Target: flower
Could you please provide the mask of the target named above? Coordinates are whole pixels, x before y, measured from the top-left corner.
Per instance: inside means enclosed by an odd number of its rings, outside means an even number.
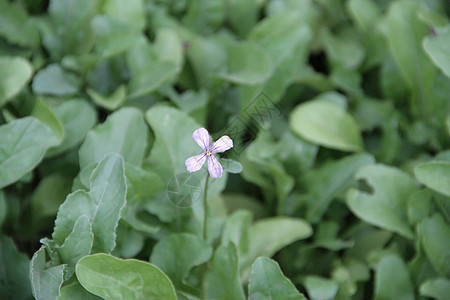
[[[189,172],[195,172],[201,169],[207,158],[208,160],[208,170],[212,178],[217,178],[222,176],[223,170],[222,166],[213,154],[223,152],[233,147],[233,142],[230,137],[225,135],[220,138],[210,147],[210,137],[208,131],[204,128],[200,128],[195,130],[193,134],[193,138],[196,142],[204,151],[204,152],[198,155],[188,158],[185,162],[186,167]]]

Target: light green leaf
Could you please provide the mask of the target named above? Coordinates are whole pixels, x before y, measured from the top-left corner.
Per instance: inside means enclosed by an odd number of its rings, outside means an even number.
[[[83,215],[79,217],[74,225],[72,232],[68,235],[64,242],[61,246],[57,246],[56,249],[60,256],[61,260],[67,264],[66,272],[68,272],[67,278],[73,274],[75,266],[79,259],[84,256],[89,254],[93,245],[94,236],[92,231],[89,217],[87,215]]]
[[[90,181],[90,193],[80,190],[69,195],[64,203],[60,206],[55,223],[55,228],[53,234],[53,238],[60,246],[72,232],[80,216],[86,215],[89,219],[90,227],[94,235],[94,239],[92,247],[92,252],[111,252],[114,248],[116,244],[115,240],[116,236],[115,230],[118,224],[122,210],[125,205],[126,199],[126,184],[124,174],[124,166],[122,157],[116,154],[111,154],[106,156],[98,165],[93,172]],[[87,235],[83,236],[88,240]]]
[[[133,259],[124,260],[105,254],[95,254],[81,258],[76,265],[76,274],[79,281],[86,290],[105,299],[127,299],[131,300],[152,299],[160,299],[175,300],[177,299],[174,287],[167,276],[160,270],[151,264],[141,261]]]
[[[421,296],[430,297],[431,297],[438,300],[444,300],[448,298],[448,296],[450,289],[450,280],[449,280],[445,278],[441,277],[434,279],[428,280],[421,284],[419,291]]]
[[[320,221],[333,199],[335,195],[346,190],[353,181],[355,173],[362,167],[366,165],[373,164],[375,161],[371,155],[367,154],[354,154],[329,164],[323,168],[314,170],[308,173],[301,181],[307,187],[308,193],[308,204],[306,212],[306,219],[315,223]]]
[[[272,75],[273,67],[270,56],[258,44],[250,42],[243,42],[238,44],[233,45],[229,48],[228,67],[225,72],[218,74],[218,76],[224,79],[236,84],[253,85],[261,83],[267,80]]]
[[[206,275],[206,278],[204,282],[204,288],[207,299],[228,300],[230,299],[237,300],[245,299],[244,293],[242,287],[239,277],[238,257],[235,246],[231,243],[227,246],[219,246],[215,252],[211,261],[209,271]]]
[[[75,99],[66,101],[57,107],[53,108],[53,111],[55,115],[61,122],[64,128],[65,136],[61,144],[49,150],[49,156],[53,156],[64,152],[79,144],[85,137],[88,132],[95,124],[97,120],[96,112],[91,105],[80,99]]]
[[[77,280],[74,280],[74,281],[70,283],[63,286],[60,290],[60,296],[56,299],[59,300],[96,300],[103,299],[90,293],[83,288]]]
[[[2,107],[6,102],[19,93],[22,89],[28,82],[31,77],[33,69],[30,63],[26,60],[20,57],[0,57],[0,107]]]
[[[150,262],[160,268],[172,279],[177,288],[182,289],[184,285],[184,280],[188,275],[190,271],[193,267],[198,266],[208,261],[212,254],[212,248],[198,236],[191,234],[184,233],[182,234],[172,234],[160,240],[155,246],[152,251]]]
[[[389,254],[381,259],[376,268],[375,285],[375,300],[391,299],[414,300],[414,290],[407,267],[401,258],[393,254]]]
[[[32,47],[36,47],[39,43],[39,34],[37,29],[32,23],[28,15],[21,9],[17,6],[11,3],[5,2],[0,2],[0,35],[6,38],[9,42],[23,46]]]
[[[306,297],[299,293],[297,289],[289,279],[285,277],[277,263],[269,258],[265,257],[260,257],[253,263],[252,270],[248,287],[249,300],[263,300],[268,299],[291,300],[306,300]]]
[[[426,52],[432,60],[437,67],[442,70],[443,73],[450,77],[450,62],[448,58],[450,55],[450,25],[445,26],[447,27],[434,28],[436,35],[430,35],[424,38],[423,42],[423,46]]]
[[[0,189],[16,181],[29,172],[41,161],[47,149],[58,144],[58,140],[51,130],[46,126],[33,117],[26,117],[24,118],[15,120],[10,123],[0,126],[0,157]]]
[[[65,265],[61,265],[48,268],[46,266],[47,261],[46,256],[46,251],[43,245],[33,256],[31,261],[30,268],[30,280],[31,278],[33,296],[38,300],[56,300],[60,293],[60,289],[62,285],[63,281],[63,277]]]
[[[35,76],[33,80],[32,87],[33,91],[37,94],[46,94],[56,96],[61,96],[72,95],[76,93],[80,84],[79,78],[72,74],[64,70],[60,65],[56,64],[51,64],[38,72]]]
[[[434,190],[447,196],[450,196],[450,162],[439,161],[435,161],[418,165],[415,170],[415,175],[418,180],[430,188]]]
[[[104,13],[134,28],[139,31],[144,29],[146,19],[145,10],[144,4],[142,0],[106,0],[104,6]]]
[[[361,134],[358,125],[351,115],[336,105],[322,101],[310,101],[299,105],[291,112],[290,119],[291,128],[302,137],[311,142],[326,147],[346,151],[362,151],[363,145]]]
[[[31,289],[29,279],[29,266],[30,260],[23,254],[19,252],[11,239],[0,234],[0,299],[28,299],[31,295]]]
[[[304,283],[308,293],[308,296],[313,300],[329,300],[334,299],[339,288],[339,286],[337,282],[333,280],[324,278],[317,276],[312,275],[305,278]]]
[[[91,164],[99,162],[106,154],[113,153],[117,153],[122,155],[125,162],[140,167],[147,144],[148,130],[141,112],[135,108],[123,108],[110,115],[104,123],[100,124],[88,133],[84,142],[79,151],[80,161],[80,167],[83,168]]]
[[[406,214],[407,206],[407,201],[410,195],[417,190],[415,183],[409,175],[395,168],[382,165],[370,165],[361,168],[355,176],[357,180],[361,180],[369,185],[370,191],[362,191],[355,189],[351,189],[347,196],[347,205],[354,214],[363,220],[369,223],[397,233],[407,238],[412,239],[414,235],[409,225]]]
[[[408,217],[410,224],[415,225],[420,222],[428,216],[430,211],[432,201],[433,192],[429,189],[423,189],[413,193],[409,198],[407,203],[408,211]]]
[[[450,227],[440,214],[436,214],[433,216],[427,218],[418,224],[418,234],[422,245],[432,265],[437,272],[443,276],[448,277],[450,276]]]
[[[36,102],[31,115],[35,117],[44,124],[48,126],[53,132],[57,138],[60,144],[63,139],[64,139],[65,135],[64,129],[61,121],[56,117],[54,113],[47,104],[40,99],[39,98]]]
[[[95,103],[100,106],[109,110],[115,110],[123,104],[126,100],[126,88],[124,85],[120,85],[112,94],[108,96],[104,96],[96,92],[95,90],[91,89],[87,89],[87,91],[88,95],[92,98]]]
[[[50,216],[54,217],[57,212],[60,205],[64,202],[65,198],[70,191],[71,186],[72,182],[71,178],[65,176],[59,173],[53,173],[43,178],[35,189],[32,195],[31,202],[33,213],[42,216]]]

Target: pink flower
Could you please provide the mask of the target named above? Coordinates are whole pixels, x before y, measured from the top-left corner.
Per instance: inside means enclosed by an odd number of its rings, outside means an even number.
[[[200,128],[195,130],[193,134],[193,138],[197,143],[204,151],[204,152],[198,155],[188,158],[185,162],[186,167],[189,172],[195,172],[201,169],[207,158],[208,160],[208,170],[211,177],[216,178],[221,177],[223,172],[223,168],[219,162],[213,154],[223,152],[233,147],[233,141],[227,135],[223,136],[219,139],[210,147],[210,137],[208,131],[204,128]]]

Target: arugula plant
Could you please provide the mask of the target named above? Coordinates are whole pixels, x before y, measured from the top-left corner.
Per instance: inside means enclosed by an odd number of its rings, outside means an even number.
[[[303,0],[48,0],[0,0],[0,299],[252,299],[448,299],[450,288],[450,7],[448,1]]]

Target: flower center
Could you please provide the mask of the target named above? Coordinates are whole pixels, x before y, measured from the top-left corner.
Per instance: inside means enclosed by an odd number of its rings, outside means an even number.
[[[211,156],[212,154],[212,152],[208,150],[206,150],[206,155]]]

